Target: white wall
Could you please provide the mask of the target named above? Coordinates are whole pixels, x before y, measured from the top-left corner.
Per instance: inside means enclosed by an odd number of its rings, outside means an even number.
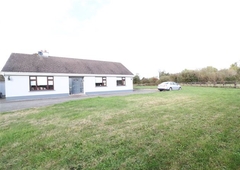
[[[60,77],[54,76],[54,89],[56,92],[57,93],[68,93],[69,95],[69,78],[68,76],[64,77]]]
[[[5,76],[5,90],[6,98],[16,98],[40,96],[53,95],[58,95],[63,94],[68,95],[69,93],[69,76],[54,76],[54,90],[38,91],[30,91],[29,86],[29,77],[30,76],[27,75],[23,76],[10,76],[10,80],[8,80],[8,76]],[[133,79],[131,76],[127,77],[125,75],[126,86],[117,86],[116,83],[117,76],[108,76],[107,79],[107,86],[105,87],[96,87],[95,84],[95,76],[84,76],[84,92],[85,94],[90,93],[113,92],[128,91],[132,91],[133,89]]]
[[[54,90],[38,91],[30,91],[29,86],[29,76],[10,76],[10,80],[9,81],[7,75],[5,78],[5,87],[6,97],[20,97],[29,96],[48,95],[53,95],[60,94],[69,93],[69,80],[67,76],[66,77],[54,76]]]
[[[126,77],[125,82],[126,80],[126,86],[118,86],[116,85],[116,81],[117,77],[112,76],[108,76],[107,79],[107,86],[103,87],[104,86],[98,87],[96,87],[95,84],[95,77],[96,76],[92,77],[87,76],[89,77],[84,77],[84,93],[89,93],[96,92],[94,93],[101,92],[119,91],[124,91],[124,90],[128,91],[129,90],[133,90],[133,78],[131,77]]]

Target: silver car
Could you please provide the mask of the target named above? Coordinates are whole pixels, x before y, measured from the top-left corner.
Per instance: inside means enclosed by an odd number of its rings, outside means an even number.
[[[177,90],[181,90],[181,86],[177,83],[176,82],[172,82],[168,81],[170,82],[162,82],[162,83],[158,85],[158,90],[161,91],[166,91]]]

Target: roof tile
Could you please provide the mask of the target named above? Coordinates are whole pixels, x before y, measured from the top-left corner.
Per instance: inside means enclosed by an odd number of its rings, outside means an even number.
[[[55,57],[51,56],[47,57],[40,56],[37,54],[28,54],[12,53],[9,58],[2,70],[2,72],[31,72],[50,73],[54,73],[77,74],[108,74],[129,75],[133,75],[125,66],[120,63],[116,62],[101,61],[93,60],[79,59],[73,58]]]

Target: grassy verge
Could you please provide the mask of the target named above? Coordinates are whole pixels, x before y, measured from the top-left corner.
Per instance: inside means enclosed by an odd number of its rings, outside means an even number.
[[[236,89],[204,88],[198,87],[184,87],[182,91],[160,92],[145,94],[139,94],[126,96],[89,98],[84,100],[72,101],[52,106],[5,113],[0,114],[0,169],[212,169],[240,169],[240,90]]]
[[[142,86],[134,85],[134,89],[157,89],[157,85],[155,86]]]

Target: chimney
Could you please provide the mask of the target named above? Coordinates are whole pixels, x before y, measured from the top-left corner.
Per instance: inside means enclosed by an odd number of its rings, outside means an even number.
[[[49,52],[48,52],[45,50],[40,50],[42,51],[38,51],[38,55],[44,57],[48,57],[49,56]]]

